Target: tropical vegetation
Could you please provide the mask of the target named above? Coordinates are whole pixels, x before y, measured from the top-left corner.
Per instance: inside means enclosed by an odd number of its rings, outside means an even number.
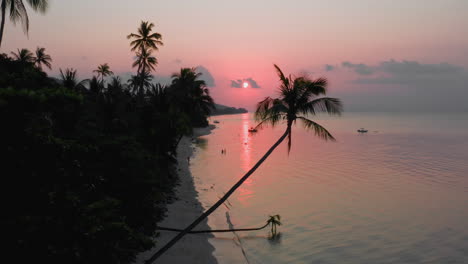
[[[174,77],[174,84],[169,86],[153,83],[151,72],[156,65],[147,60],[137,68],[137,72],[127,84],[113,74],[110,65],[106,63],[99,65],[91,79],[80,78],[77,70],[72,68],[60,69],[58,78],[49,77],[43,70],[52,67],[52,59],[43,48],[38,48],[35,54],[26,49],[20,49],[10,54],[0,54],[0,118],[4,124],[0,133],[1,155],[3,159],[2,186],[6,187],[0,194],[0,205],[5,213],[2,219],[2,244],[5,259],[13,259],[17,263],[39,262],[44,263],[132,263],[138,253],[153,248],[157,233],[156,224],[164,215],[166,203],[172,199],[172,190],[177,181],[175,158],[178,144],[182,136],[190,134],[194,124],[205,124],[213,105],[207,87],[193,68],[180,70],[192,78],[183,80],[183,86],[178,72]],[[156,38],[154,45],[144,41],[134,49],[138,58],[143,50],[155,49],[155,45],[161,45],[159,33],[151,33],[149,39]],[[182,102],[189,102],[194,108],[189,110]],[[144,22],[145,27],[152,28],[152,23]]]

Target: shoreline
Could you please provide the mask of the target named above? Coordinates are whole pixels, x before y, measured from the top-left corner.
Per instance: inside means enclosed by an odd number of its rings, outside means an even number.
[[[204,209],[198,199],[198,193],[195,188],[193,177],[190,171],[189,157],[193,155],[192,139],[210,134],[216,126],[210,124],[209,126],[202,128],[194,128],[193,135],[189,137],[185,136],[181,139],[177,149],[177,172],[179,179],[178,183],[174,191],[175,201],[167,205],[167,212],[165,218],[157,224],[161,226],[183,229],[204,212]],[[213,254],[215,247],[209,242],[209,238],[215,237],[208,232],[207,234],[189,234],[184,237],[168,251],[158,259],[157,263],[184,263],[217,264],[217,261]],[[135,263],[144,263],[147,259],[164,245],[178,233],[160,230],[157,238],[157,243],[155,247],[148,251],[139,254]],[[210,229],[206,219],[197,226],[197,229]]]

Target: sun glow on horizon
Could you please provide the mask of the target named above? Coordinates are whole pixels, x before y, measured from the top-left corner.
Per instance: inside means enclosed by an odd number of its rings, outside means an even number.
[[[249,84],[248,82],[243,82],[243,88],[248,88]]]

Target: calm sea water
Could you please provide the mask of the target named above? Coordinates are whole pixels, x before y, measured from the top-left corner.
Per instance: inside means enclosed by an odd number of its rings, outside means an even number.
[[[336,137],[337,142],[324,142],[298,125],[293,131],[292,151],[288,156],[286,143],[281,144],[270,157],[230,199],[227,203],[208,219],[212,229],[228,228],[227,215],[235,227],[255,227],[263,225],[269,215],[280,213],[283,225],[279,227],[280,237],[275,240],[268,239],[268,229],[253,232],[218,234],[210,241],[216,248],[214,254],[220,263],[266,263],[468,263],[468,114],[424,114],[348,113],[339,118],[321,117],[315,118]],[[255,134],[248,133],[248,129],[255,124],[250,114],[212,117],[220,122],[212,134],[198,139],[196,153],[191,167],[202,204],[208,208],[253,165],[283,133],[284,126],[264,129]],[[363,126],[370,131],[366,134],[360,135],[355,131]],[[224,147],[227,151],[226,156],[220,153]]]

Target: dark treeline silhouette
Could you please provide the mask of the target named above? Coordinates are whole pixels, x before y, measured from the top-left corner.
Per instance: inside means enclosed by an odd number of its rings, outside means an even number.
[[[249,111],[244,108],[240,108],[230,107],[218,104],[216,104],[216,108],[211,114],[212,116],[219,115],[228,115],[232,114],[249,113],[247,112]]]
[[[114,76],[108,64],[100,64],[96,70],[97,76],[87,80],[79,80],[77,71],[73,69],[60,69],[60,79],[48,77],[42,66],[52,67],[52,60],[41,47],[35,54],[23,49],[12,55],[0,54],[0,116],[3,125],[0,133],[2,164],[2,190],[0,198],[2,213],[2,257],[17,263],[131,263],[137,254],[154,246],[156,224],[164,214],[165,207],[177,179],[174,166],[177,145],[181,137],[191,133],[192,127],[205,125],[214,105],[205,84],[193,68],[185,68],[174,75],[173,84],[167,87],[152,83],[151,60],[139,59],[145,51],[140,46],[135,49],[137,56],[137,74],[127,83],[122,83],[119,77]]]

